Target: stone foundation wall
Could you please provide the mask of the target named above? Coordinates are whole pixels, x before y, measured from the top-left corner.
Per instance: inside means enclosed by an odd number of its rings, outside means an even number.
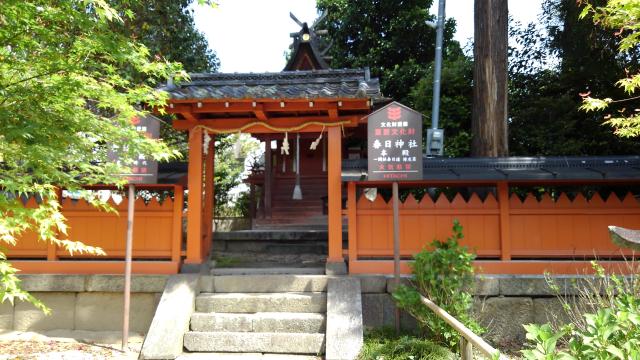
[[[522,325],[532,323],[542,324],[555,319],[566,320],[560,301],[554,296],[543,276],[517,276],[495,275],[477,277],[474,292],[474,312],[479,322],[488,330],[482,337],[500,348],[516,348],[525,342],[525,331]],[[385,326],[395,326],[395,319],[396,313],[394,301],[391,296],[394,286],[394,278],[387,276],[368,276],[359,276],[361,280],[363,315],[364,326],[370,328],[377,328]],[[561,276],[554,278],[562,293],[569,296],[578,294],[575,284],[583,280],[584,276]],[[400,317],[401,327],[408,329],[415,329],[417,325],[414,319],[402,311]],[[402,278],[403,282],[408,282],[407,278]]]
[[[0,303],[0,330],[35,331],[60,330],[121,331],[123,318],[123,298],[124,280],[122,275],[21,275],[22,287],[40,300],[52,310],[48,317],[29,303],[18,301],[13,306],[8,302]],[[131,288],[130,331],[140,333],[146,333],[154,315],[168,276],[158,275],[133,275]]]

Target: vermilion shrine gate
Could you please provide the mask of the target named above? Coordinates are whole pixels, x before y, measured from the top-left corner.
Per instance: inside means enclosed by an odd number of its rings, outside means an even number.
[[[265,156],[264,169],[253,173],[247,181],[261,190],[259,212],[253,214],[258,224],[294,225],[315,217],[328,228],[328,268],[340,271],[347,257],[350,273],[392,273],[391,205],[378,193],[370,199],[362,196],[364,189],[389,187],[389,182],[371,182],[367,180],[367,118],[373,111],[390,102],[380,92],[378,80],[370,77],[367,69],[343,70],[329,69],[317,47],[315,34],[305,25],[295,37],[290,59],[283,72],[247,74],[192,74],[190,82],[164,87],[170,96],[167,111],[176,115],[173,128],[188,132],[189,150],[186,186],[188,190],[186,239],[182,239],[182,186],[172,184],[151,186],[172,189],[176,194],[173,200],[136,205],[137,225],[134,246],[134,273],[176,273],[181,264],[200,264],[207,260],[211,251],[215,185],[213,180],[215,135],[249,133],[264,143]],[[406,260],[436,237],[442,239],[449,235],[453,218],[458,218],[465,229],[465,243],[478,253],[478,267],[488,273],[573,273],[585,267],[594,255],[605,259],[604,266],[616,267],[624,253],[609,241],[607,224],[640,229],[640,205],[634,195],[611,192],[605,199],[596,192],[589,196],[580,193],[535,195],[529,192],[536,185],[556,190],[560,187],[586,185],[600,186],[637,185],[640,179],[640,156],[618,156],[602,158],[534,158],[424,159],[422,179],[401,183],[404,188],[420,187],[428,191],[421,199],[409,194],[400,209],[401,254]],[[61,272],[82,273],[121,272],[122,262],[65,259],[63,253],[51,245],[38,243],[33,235],[27,235],[9,254],[16,266],[26,272]],[[112,260],[123,257],[124,219],[102,215],[82,204],[71,204],[67,198],[63,203],[63,210],[71,222],[71,237],[105,249]],[[429,190],[438,187],[460,189],[448,198],[443,191],[438,197],[429,195]],[[343,217],[347,219],[348,249],[343,249]],[[291,199],[296,183],[302,188],[302,199]],[[472,190],[482,188],[480,196]],[[327,217],[323,217],[325,202]]]

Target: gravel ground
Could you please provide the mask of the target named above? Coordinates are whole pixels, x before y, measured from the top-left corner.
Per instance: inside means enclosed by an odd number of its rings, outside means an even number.
[[[121,332],[67,331],[58,330],[39,333],[13,331],[0,333],[0,360],[17,359],[84,359],[90,360],[97,359],[137,359],[142,343],[143,337],[138,334],[131,334],[129,345],[126,351],[121,351]]]

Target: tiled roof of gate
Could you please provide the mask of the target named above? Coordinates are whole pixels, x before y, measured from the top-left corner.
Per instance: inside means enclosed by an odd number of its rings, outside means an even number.
[[[169,92],[170,98],[176,100],[199,99],[301,99],[328,98],[358,98],[378,100],[385,100],[381,94],[379,80],[375,78],[369,78],[366,70],[330,70],[294,71],[288,71],[268,73],[232,73],[190,74],[191,81],[175,85],[166,85],[160,89]]]
[[[428,181],[446,180],[485,181],[509,180],[513,181],[576,180],[640,180],[640,156],[575,156],[571,157],[512,157],[490,158],[423,158],[423,180]],[[362,158],[357,160],[343,160],[342,167],[342,181],[363,181],[367,179],[367,160]]]
[[[640,156],[588,156],[582,157],[514,157],[492,158],[424,158],[423,167],[423,181],[455,180],[474,181],[479,182],[505,180],[515,181],[560,180],[629,180],[640,181]],[[363,159],[342,161],[342,181],[364,181],[367,177],[367,160]],[[187,163],[159,163],[159,183],[171,183],[175,182],[187,173]]]

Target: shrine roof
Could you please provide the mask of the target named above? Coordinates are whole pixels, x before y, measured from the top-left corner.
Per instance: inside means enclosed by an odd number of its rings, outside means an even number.
[[[597,181],[602,180],[625,181],[638,181],[640,177],[640,156],[573,156],[571,157],[512,157],[490,158],[424,158],[423,165],[423,180],[436,182],[441,181],[450,181],[491,182],[503,180],[508,181],[555,181],[559,180],[574,181]],[[342,160],[342,181],[367,181],[367,159]],[[159,183],[173,183],[187,174],[187,163],[159,163]]]
[[[234,99],[311,99],[324,98],[347,99],[371,99],[375,102],[388,100],[381,95],[379,80],[375,78],[370,78],[366,69],[349,70],[327,69],[328,70],[288,71],[265,73],[202,73],[190,74],[190,81],[178,84],[168,84],[160,89],[168,92],[171,100]]]
[[[431,158],[425,157],[423,161],[423,181],[501,181],[534,181],[581,180],[588,181],[611,180],[640,180],[640,156],[563,156],[561,157],[509,157],[487,158]],[[367,177],[367,159],[358,159],[356,160],[342,160],[342,181],[365,181]]]

